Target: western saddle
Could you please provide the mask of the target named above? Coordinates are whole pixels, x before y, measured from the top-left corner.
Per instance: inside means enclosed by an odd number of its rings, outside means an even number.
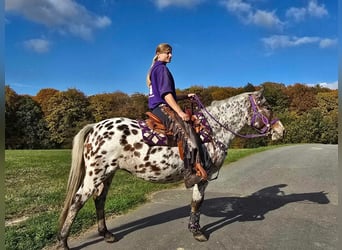
[[[170,138],[174,137],[173,136],[173,132],[167,129],[158,116],[149,111],[145,113],[148,117],[145,121],[148,127],[158,133],[164,134]],[[191,118],[192,124],[194,129],[196,133],[199,133],[203,125],[200,123],[199,119],[196,118],[196,116],[192,115],[190,110],[187,109],[186,112],[188,113]],[[195,170],[197,175],[202,177],[203,180],[207,180],[207,174],[205,170],[203,168],[200,163],[196,163],[194,167]],[[183,144],[181,140],[178,140],[176,143],[178,147],[180,157],[183,161],[184,157],[184,151]]]

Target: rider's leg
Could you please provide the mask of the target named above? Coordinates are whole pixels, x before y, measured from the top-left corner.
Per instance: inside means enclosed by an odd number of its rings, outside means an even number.
[[[195,149],[191,151],[193,152],[187,152],[189,149],[186,147],[184,147],[184,160],[183,158],[184,163],[184,167],[185,169],[183,173],[184,179],[184,181],[186,188],[189,188],[199,183],[202,179],[202,177],[197,175],[196,172],[194,172],[193,168],[194,164],[194,160],[196,157],[195,155],[197,150]]]
[[[157,106],[152,112],[159,117],[167,128],[171,128],[177,139],[178,140],[182,141],[183,149],[184,153],[183,154],[184,168],[183,175],[186,188],[189,188],[199,183],[202,179],[202,177],[197,175],[194,169],[195,164],[201,164],[199,153],[200,151],[199,147],[201,147],[200,142],[196,138],[197,134],[196,133],[189,123],[182,120],[180,118],[175,112],[168,107],[164,106]]]

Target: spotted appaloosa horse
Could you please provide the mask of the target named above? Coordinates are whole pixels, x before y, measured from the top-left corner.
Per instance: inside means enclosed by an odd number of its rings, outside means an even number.
[[[60,225],[58,237],[58,248],[68,249],[67,239],[73,222],[78,212],[90,197],[94,196],[97,217],[99,234],[108,242],[115,242],[115,236],[106,229],[104,207],[107,193],[116,170],[123,169],[147,181],[158,182],[169,182],[178,181],[183,178],[182,172],[184,167],[177,147],[159,146],[150,146],[144,143],[138,121],[122,117],[104,120],[94,124],[86,125],[75,137],[72,152],[72,164],[69,177],[66,197],[63,210],[60,217]],[[284,127],[280,121],[269,122],[272,118],[272,113],[261,91],[255,91],[238,95],[221,101],[215,101],[207,108],[203,107],[205,115],[213,131],[213,141],[205,144],[210,157],[210,168],[208,172],[209,180],[214,177],[222,165],[227,154],[229,143],[246,124],[250,124],[258,130],[271,135],[273,140],[281,138],[284,132]],[[201,232],[199,222],[200,216],[199,209],[203,200],[208,181],[204,181],[193,187],[189,225],[189,229],[198,241],[207,241],[206,236]]]

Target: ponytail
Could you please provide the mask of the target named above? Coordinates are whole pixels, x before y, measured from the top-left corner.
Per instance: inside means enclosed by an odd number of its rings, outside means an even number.
[[[158,55],[155,55],[152,61],[152,63],[149,70],[148,71],[146,78],[146,83],[148,88],[150,87],[151,83],[151,77],[150,79],[151,70],[154,64],[157,60],[158,59]]]

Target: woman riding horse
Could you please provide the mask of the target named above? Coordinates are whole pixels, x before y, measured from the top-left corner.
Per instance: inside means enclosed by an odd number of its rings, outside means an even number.
[[[193,171],[193,167],[203,169],[204,161],[202,160],[206,151],[202,146],[202,144],[198,135],[189,123],[190,115],[184,112],[177,103],[177,100],[191,98],[195,94],[191,94],[180,96],[176,96],[175,85],[174,79],[166,64],[171,62],[172,56],[172,48],[169,44],[163,43],[157,46],[155,55],[153,59],[152,65],[147,75],[147,84],[149,88],[148,104],[151,111],[162,120],[163,124],[176,136],[177,141],[181,141],[184,150],[183,157],[184,165],[185,169],[183,173],[186,188],[189,188],[203,180],[205,181],[205,176],[199,176]]]

